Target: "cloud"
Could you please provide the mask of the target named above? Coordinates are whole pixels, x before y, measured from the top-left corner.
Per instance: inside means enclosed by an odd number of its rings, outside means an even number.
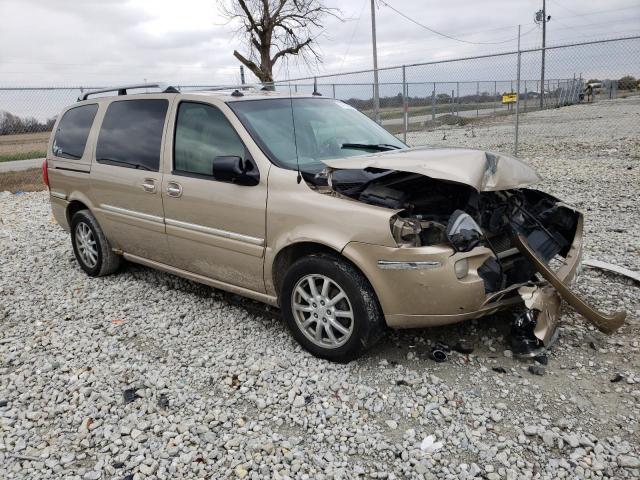
[[[232,55],[234,47],[243,50],[244,42],[233,34],[233,25],[226,25],[215,0],[70,0],[1,0],[0,17],[4,20],[0,35],[0,85],[100,85],[158,80],[182,84],[235,83],[239,81],[239,64]],[[471,41],[482,42],[511,41],[494,45],[472,45],[441,38],[410,22],[382,4],[377,11],[379,66],[386,66],[515,49],[516,23],[524,24],[523,31],[532,29],[533,13],[541,6],[538,0],[496,0],[457,2],[417,2],[410,0],[388,0],[389,4],[414,19],[435,29]],[[365,69],[371,66],[371,32],[369,0],[342,1],[326,0],[328,6],[340,6],[342,21],[327,17],[324,32],[316,39],[325,63],[313,70],[292,61],[286,69],[283,63],[276,70],[278,77],[303,75]],[[635,0],[614,0],[604,3],[586,5],[582,0],[561,0],[550,4],[549,43],[608,36],[636,31],[640,13]],[[540,37],[539,30],[534,29],[523,37],[523,46],[538,45]],[[602,10],[613,10],[608,14],[584,15]]]

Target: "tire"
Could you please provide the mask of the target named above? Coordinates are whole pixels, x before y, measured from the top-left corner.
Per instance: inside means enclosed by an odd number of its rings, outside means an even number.
[[[71,238],[73,249],[76,259],[80,266],[89,276],[96,277],[108,275],[117,271],[121,264],[122,258],[114,253],[110,245],[96,219],[89,210],[80,210],[74,214],[71,220]]]
[[[334,361],[345,362],[355,359],[379,340],[384,333],[386,326],[382,312],[373,288],[363,274],[351,264],[336,256],[322,254],[305,257],[295,262],[289,269],[284,278],[281,291],[281,305],[283,316],[295,339],[307,350],[315,356]],[[312,296],[311,283],[316,286],[316,297]],[[325,288],[325,279],[329,282]]]

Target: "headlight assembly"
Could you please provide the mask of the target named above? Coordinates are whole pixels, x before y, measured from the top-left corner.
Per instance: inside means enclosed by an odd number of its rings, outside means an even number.
[[[419,220],[415,219],[404,219],[394,215],[390,220],[390,224],[392,235],[396,243],[400,247],[418,247],[422,245],[420,235],[422,228]]]
[[[392,235],[398,247],[416,247],[439,244],[446,241],[445,231],[445,227],[439,223],[433,221],[421,220],[417,218],[403,218],[396,215],[390,219],[390,224]]]

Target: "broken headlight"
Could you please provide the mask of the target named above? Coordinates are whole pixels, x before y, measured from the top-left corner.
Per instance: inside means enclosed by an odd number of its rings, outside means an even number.
[[[442,224],[432,221],[422,221],[416,218],[403,218],[396,215],[390,219],[390,226],[393,237],[399,247],[418,247],[443,243],[446,239],[445,232],[445,228]]]

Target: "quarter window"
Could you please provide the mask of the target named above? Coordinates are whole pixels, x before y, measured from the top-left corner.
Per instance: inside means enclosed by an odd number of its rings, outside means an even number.
[[[176,123],[174,149],[174,170],[178,173],[186,173],[212,176],[212,167],[214,158],[218,156],[236,156],[244,158],[245,147],[233,127],[218,108],[208,105],[190,102],[182,102],[179,106]]]
[[[72,108],[67,111],[63,116],[58,125],[55,135],[52,149],[55,156],[71,159],[78,159],[82,158],[92,124],[98,108],[97,104],[91,104]]]
[[[160,160],[161,143],[168,103],[166,99],[142,99],[136,100],[115,101],[110,104],[103,120],[96,148],[96,158],[98,162],[145,170],[158,171]]]

